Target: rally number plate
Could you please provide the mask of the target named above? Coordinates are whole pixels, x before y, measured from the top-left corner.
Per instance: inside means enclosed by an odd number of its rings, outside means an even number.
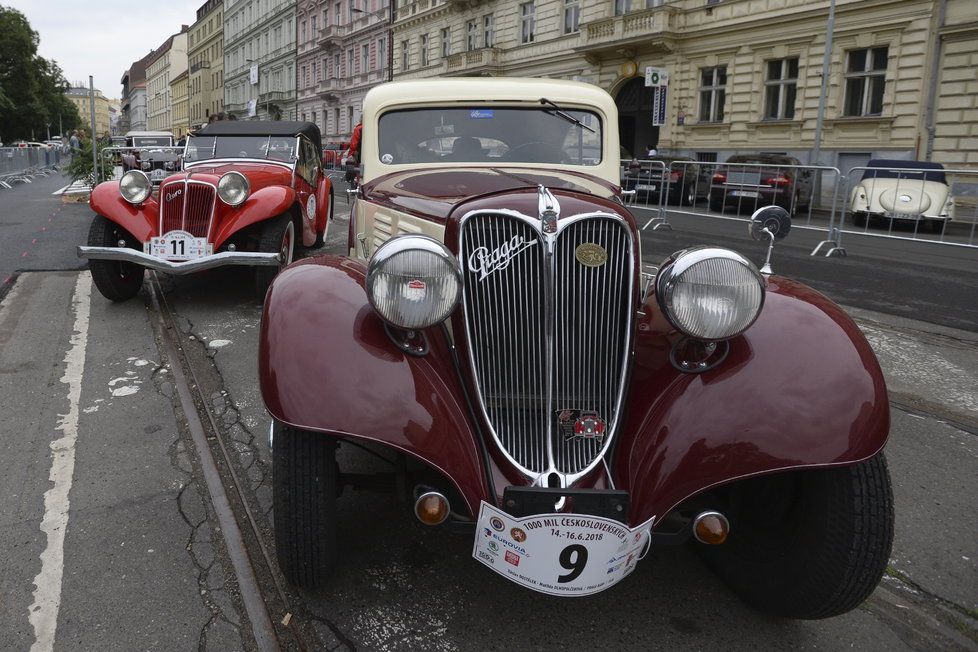
[[[166,171],[162,169],[152,169],[150,176],[151,181],[162,181],[166,176]]]
[[[483,501],[480,511],[473,551],[474,558],[506,578],[533,590],[558,596],[584,596],[602,591],[614,585],[633,571],[648,543],[654,518],[635,528],[630,528],[615,520],[595,516],[574,514],[544,514],[515,518]]]
[[[212,248],[205,238],[196,238],[186,231],[177,230],[171,231],[160,237],[151,237],[149,251],[150,255],[160,258],[173,261],[183,261],[196,259],[211,254]]]

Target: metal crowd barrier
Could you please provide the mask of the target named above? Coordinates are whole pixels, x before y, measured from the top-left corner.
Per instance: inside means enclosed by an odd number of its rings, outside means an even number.
[[[15,182],[30,183],[36,176],[48,176],[55,172],[56,166],[60,164],[63,153],[60,148],[18,147],[0,148],[0,189],[12,189]]]
[[[642,229],[652,226],[653,230],[671,229],[666,208],[666,201],[675,193],[670,183],[668,171],[664,162],[660,161],[635,159],[622,164],[621,184],[627,206],[645,208],[655,211],[655,215],[646,222]]]
[[[859,166],[850,169],[845,178],[845,201],[839,222],[840,239],[842,233],[901,240],[916,240],[962,247],[978,247],[978,170],[948,169],[927,169],[904,167],[887,168]]]

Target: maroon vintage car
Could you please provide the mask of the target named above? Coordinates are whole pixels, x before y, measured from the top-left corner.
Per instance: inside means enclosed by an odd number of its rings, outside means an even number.
[[[676,252],[651,275],[642,274],[639,228],[620,198],[617,111],[607,92],[575,82],[498,78],[398,82],[373,88],[364,99],[362,177],[351,216],[347,255],[305,259],[284,270],[271,285],[263,311],[259,356],[261,392],[272,419],[274,517],[279,564],[290,581],[305,587],[323,586],[342,555],[336,543],[337,492],[367,479],[337,466],[337,446],[383,447],[394,461],[389,486],[405,488],[417,518],[427,524],[456,523],[472,527],[474,560],[521,586],[554,595],[585,595],[608,588],[628,575],[650,546],[689,542],[747,602],[768,613],[800,618],[828,617],[854,608],[875,589],[887,562],[893,530],[892,494],[882,451],[890,428],[887,393],[877,360],[857,326],[839,307],[807,286],[760,271],[737,252],[704,246]],[[785,234],[789,223],[773,219],[757,232],[763,237]]]
[[[266,287],[277,272],[292,261],[295,246],[320,247],[333,215],[333,190],[329,179],[322,171],[320,133],[312,123],[260,121],[225,121],[210,124],[188,140],[183,156],[184,171],[166,176],[156,192],[149,176],[140,169],[127,170],[119,181],[102,182],[91,194],[90,205],[96,216],[89,232],[88,245],[78,247],[80,257],[89,259],[94,284],[105,297],[116,302],[132,298],[140,289],[146,268],[180,275],[225,265],[257,265],[260,287]]]

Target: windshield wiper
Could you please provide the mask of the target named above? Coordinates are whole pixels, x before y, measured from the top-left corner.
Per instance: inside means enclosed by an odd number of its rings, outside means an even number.
[[[546,98],[540,98],[540,103],[544,105],[548,105],[552,107],[553,111],[544,111],[546,112],[560,117],[576,125],[581,128],[589,131],[592,133],[596,133],[595,129],[589,127],[573,116],[567,113],[562,109],[558,105]]]

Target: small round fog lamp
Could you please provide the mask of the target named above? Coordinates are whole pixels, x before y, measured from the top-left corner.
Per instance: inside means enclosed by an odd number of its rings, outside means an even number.
[[[425,493],[418,497],[415,504],[415,513],[418,519],[423,523],[427,525],[438,525],[444,522],[448,518],[450,511],[448,500],[445,496],[437,492],[434,491]]]

